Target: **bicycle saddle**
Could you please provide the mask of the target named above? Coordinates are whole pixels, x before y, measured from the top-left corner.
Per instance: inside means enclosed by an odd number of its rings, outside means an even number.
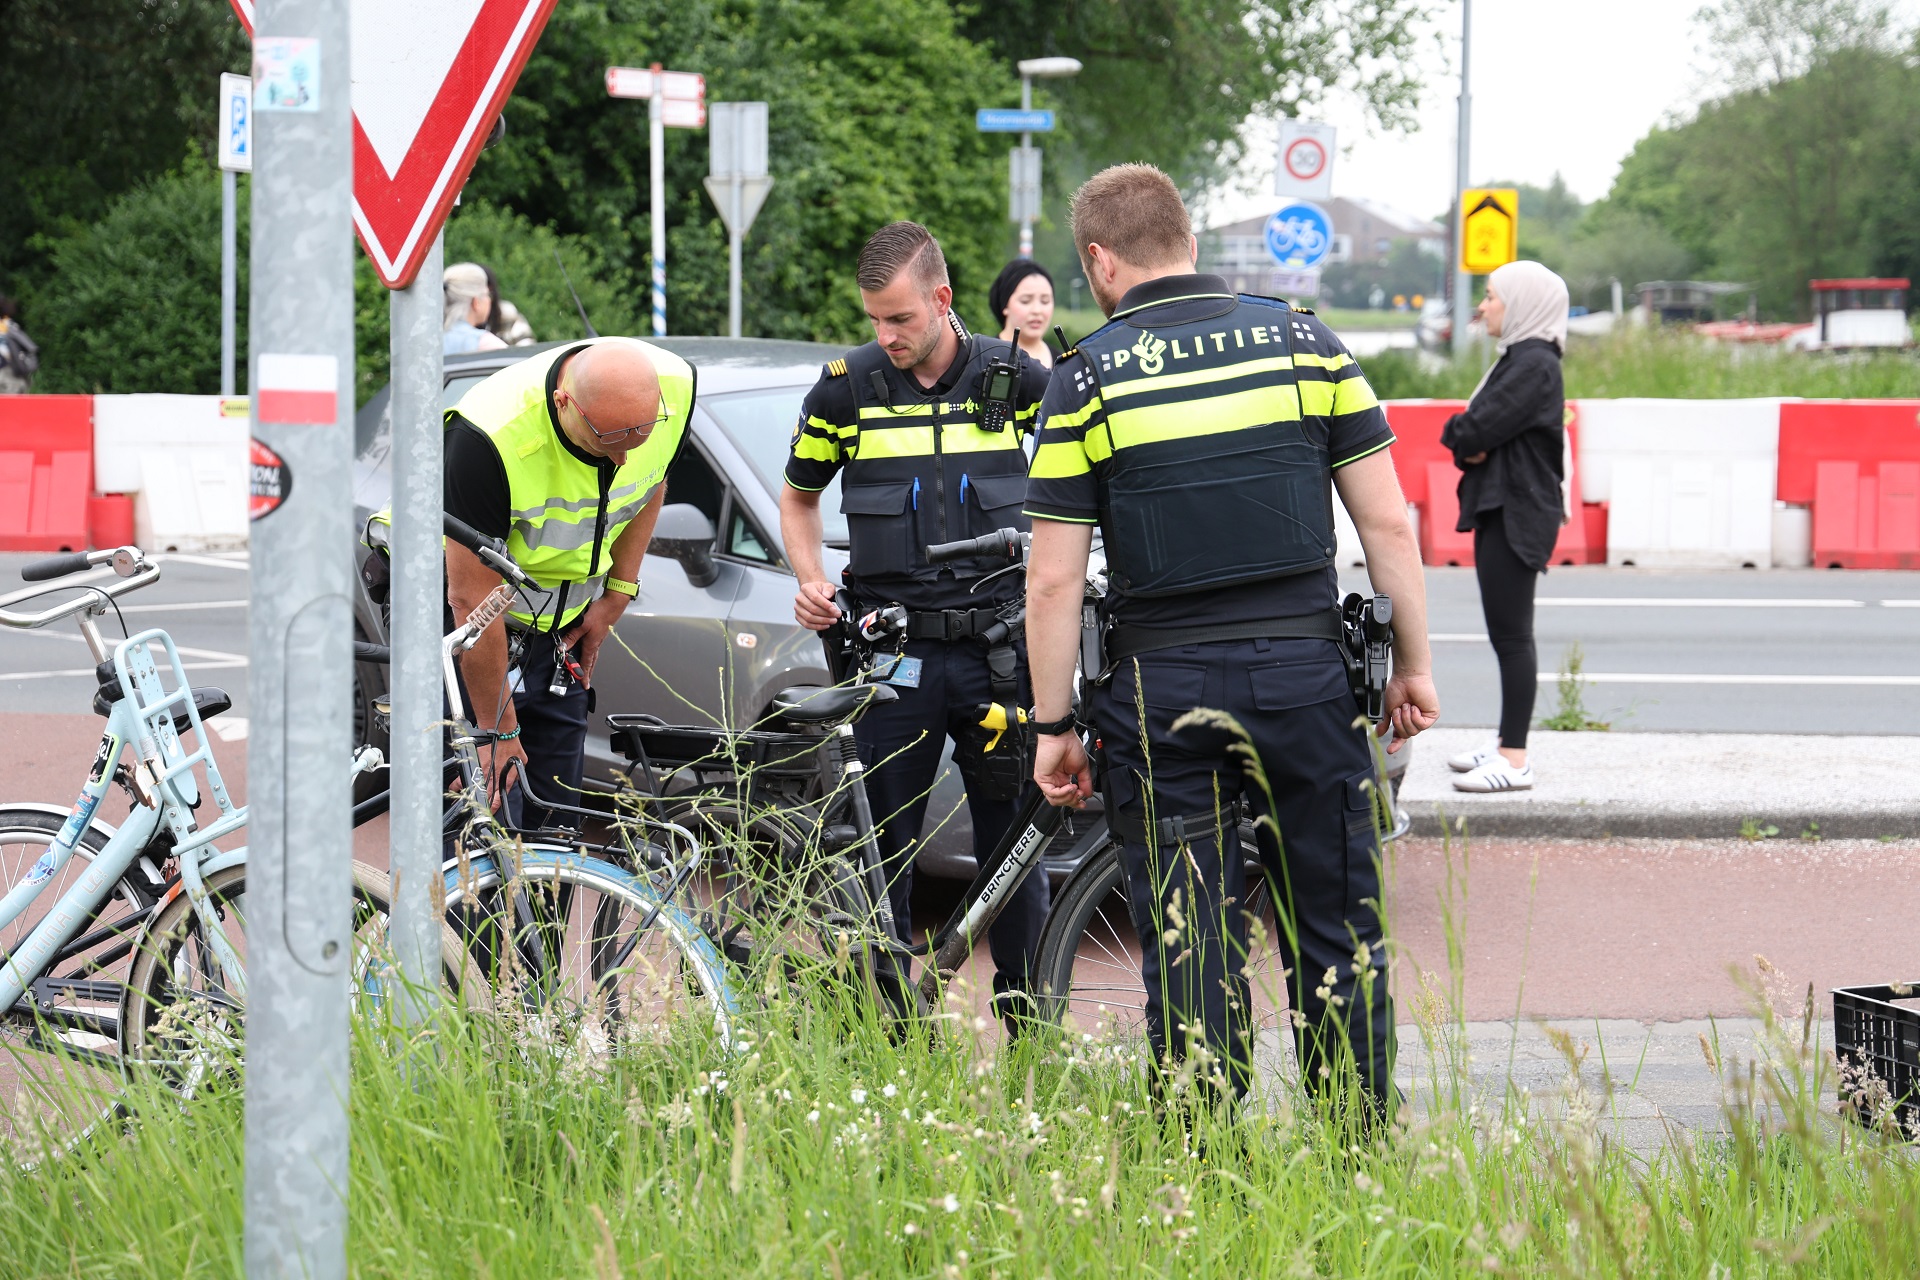
[[[853,719],[873,705],[898,701],[898,692],[892,685],[869,685],[837,686],[828,688],[796,687],[781,691],[773,700],[774,711],[785,720],[797,725],[826,725]]]
[[[192,688],[193,702],[203,722],[229,710],[233,704],[230,696],[222,688],[209,686]],[[119,697],[110,698],[108,690],[104,687],[96,693],[92,708],[97,715],[106,716],[111,714],[112,705]],[[175,710],[173,719],[176,732],[185,734],[191,726],[188,715],[184,708]],[[118,682],[114,681],[113,693],[118,694]]]

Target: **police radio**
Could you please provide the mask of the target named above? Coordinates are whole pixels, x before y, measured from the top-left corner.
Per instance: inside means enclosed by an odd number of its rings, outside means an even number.
[[[1004,431],[1015,412],[1015,402],[1020,380],[1020,370],[1017,350],[1011,354],[1013,359],[994,358],[985,365],[981,378],[980,394],[983,404],[979,421],[980,429],[992,432]]]

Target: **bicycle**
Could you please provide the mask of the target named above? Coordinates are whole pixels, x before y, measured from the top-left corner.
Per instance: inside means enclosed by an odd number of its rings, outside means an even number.
[[[442,675],[449,711],[448,802],[442,814],[448,848],[442,866],[445,917],[464,957],[459,972],[480,977],[498,1012],[510,1012],[541,1040],[602,1053],[642,1036],[664,1036],[676,1019],[684,997],[708,1011],[721,1045],[729,1045],[738,1005],[718,952],[676,900],[703,862],[703,849],[690,831],[640,814],[614,821],[618,846],[586,841],[582,832],[605,815],[535,796],[523,776],[518,783],[534,807],[583,819],[579,827],[516,831],[497,816],[480,748],[494,737],[472,725],[456,663],[523,592],[539,590],[499,543],[448,515],[445,532],[502,574],[504,581],[442,643]],[[355,805],[356,825],[388,810],[392,793],[380,792]],[[354,652],[361,661],[389,661],[390,648],[360,642]]]
[[[853,725],[870,707],[897,698],[894,686],[878,681],[884,660],[897,657],[906,629],[906,611],[893,604],[856,618],[852,600],[841,592],[841,621],[823,637],[835,686],[783,690],[764,725],[739,733],[711,726],[673,725],[651,715],[609,715],[615,749],[629,760],[630,778],[680,823],[697,828],[717,851],[703,909],[703,924],[735,964],[751,964],[762,951],[791,966],[796,949],[818,962],[846,957],[894,1017],[922,1014],[1034,867],[1068,816],[1033,790],[947,921],[924,944],[914,945],[893,915]],[[933,565],[1003,553],[1016,568],[1025,535],[1006,529],[987,536],[925,548]],[[1025,740],[1026,710],[997,704],[982,708],[984,727]],[[1023,607],[1009,606],[982,638],[992,643],[1010,638],[1023,622]],[[910,980],[913,959],[925,962],[919,979]]]
[[[64,1112],[76,1093],[95,1096],[82,1129],[119,1106],[114,1095],[134,1066],[152,1067],[185,1095],[233,1069],[244,1001],[246,849],[221,847],[246,826],[247,809],[232,804],[203,723],[232,706],[223,689],[191,687],[173,639],[161,628],[128,635],[110,648],[97,622],[122,596],[157,582],[162,572],[134,546],[67,554],[27,564],[21,576],[40,585],[0,597],[0,625],[29,631],[74,618],[97,664],[93,710],[107,721],[86,780],[71,811],[38,803],[0,804],[0,1034],[45,1107]],[[377,985],[384,946],[386,877],[359,863],[353,865],[355,985]],[[117,827],[100,818],[102,800],[116,787],[129,798],[129,814]],[[17,613],[12,606],[69,589],[79,595],[37,612]],[[110,565],[120,582],[62,580],[99,565]],[[357,756],[356,772],[376,766],[377,750]],[[204,825],[195,816],[208,795],[216,809]]]

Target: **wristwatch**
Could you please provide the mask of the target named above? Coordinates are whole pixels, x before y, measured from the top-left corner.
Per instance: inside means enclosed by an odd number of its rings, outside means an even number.
[[[1080,725],[1075,715],[1070,711],[1066,716],[1052,722],[1039,722],[1037,718],[1030,721],[1030,728],[1037,736],[1050,736],[1073,732]]]

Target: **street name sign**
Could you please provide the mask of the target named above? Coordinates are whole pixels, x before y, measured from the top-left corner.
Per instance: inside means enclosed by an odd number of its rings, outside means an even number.
[[[442,225],[557,0],[415,0],[405,5],[375,0],[352,0],[350,49],[353,115],[354,226],[382,282],[392,289],[409,285]],[[254,0],[229,0],[251,37],[254,33]]]
[[[662,124],[666,127],[699,129],[708,124],[703,74],[662,70],[659,74],[662,84]],[[610,97],[643,100],[651,99],[654,72],[651,68],[609,67],[606,72],[606,89]]]
[[[1275,194],[1307,200],[1327,199],[1331,197],[1331,180],[1336,130],[1332,125],[1287,119],[1281,125],[1276,164]]]
[[[1049,109],[995,109],[983,108],[976,111],[976,129],[982,132],[1052,132],[1055,127],[1055,113]]]
[[[1467,189],[1462,193],[1460,215],[1463,232],[1461,239],[1461,270],[1470,274],[1487,274],[1517,258],[1518,193],[1516,189]]]
[[[1270,257],[1282,269],[1298,272],[1318,267],[1330,255],[1334,240],[1332,221],[1329,214],[1318,205],[1304,201],[1297,201],[1281,207],[1267,222],[1263,235]]]

